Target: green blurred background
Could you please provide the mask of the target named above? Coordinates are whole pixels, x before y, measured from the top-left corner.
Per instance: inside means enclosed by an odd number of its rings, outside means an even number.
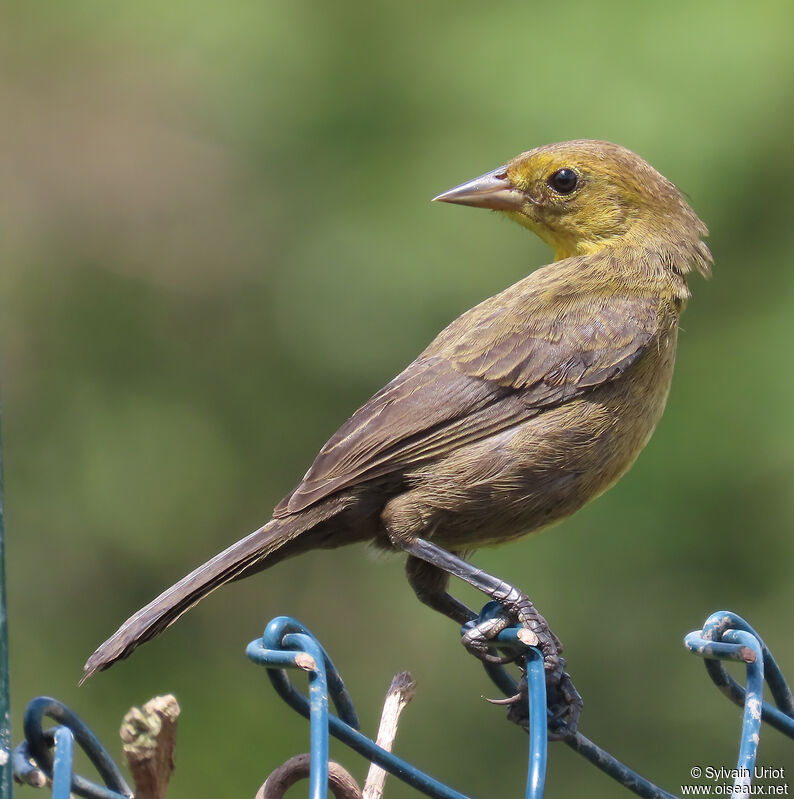
[[[645,454],[615,489],[551,533],[476,555],[477,564],[525,587],[565,642],[570,669],[586,701],[581,730],[649,777],[677,792],[693,765],[732,765],[738,744],[739,712],[718,694],[680,639],[714,610],[729,607],[751,619],[794,676],[791,624],[794,505],[791,340],[794,303],[794,106],[794,6],[789,2],[404,2],[250,1],[125,4],[75,0],[7,5],[0,31],[0,216],[3,394],[14,730],[18,740],[24,704],[39,692],[59,697],[84,716],[115,752],[119,720],[130,705],[172,690],[183,704],[172,797],[251,796],[272,767],[308,746],[308,726],[280,702],[242,650],[274,614],[293,614],[328,646],[354,696],[366,730],[374,733],[384,690],[396,670],[411,669],[419,692],[404,716],[397,751],[477,798],[523,794],[526,736],[480,698],[495,693],[478,664],[462,652],[455,627],[419,605],[403,580],[401,558],[375,558],[363,547],[309,554],[212,597],[130,660],[76,688],[83,660],[126,616],[192,567],[263,522],[343,419],[414,357],[448,320],[550,259],[548,249],[524,230],[483,212],[428,203],[433,195],[539,144],[578,137],[613,139],[637,151],[683,189],[712,231],[714,281],[694,279],[669,409]],[[552,746],[547,796],[622,796],[621,790],[562,746]],[[762,739],[761,763],[794,769],[791,743],[769,730]],[[362,778],[365,766],[354,754],[335,748],[336,757]],[[412,795],[393,779],[386,796]]]

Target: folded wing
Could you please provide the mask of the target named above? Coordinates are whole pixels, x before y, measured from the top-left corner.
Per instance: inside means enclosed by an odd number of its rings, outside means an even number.
[[[550,296],[542,274],[536,273],[462,315],[444,330],[422,355],[364,405],[325,444],[299,486],[279,504],[274,513],[277,518],[293,514],[342,489],[443,456],[461,445],[486,438],[621,376],[654,339],[669,313],[658,297],[634,297],[613,287],[592,292],[567,290],[565,282]]]

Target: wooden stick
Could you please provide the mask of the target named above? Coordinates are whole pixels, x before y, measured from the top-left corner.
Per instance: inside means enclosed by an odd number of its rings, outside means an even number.
[[[168,783],[174,768],[174,754],[177,720],[181,711],[176,699],[172,694],[151,699],[141,708],[134,707],[125,715],[120,731],[124,752],[135,786],[135,799],[165,799]]]
[[[416,685],[409,672],[400,672],[394,677],[386,695],[376,742],[378,746],[390,752],[396,736],[400,714],[415,694]],[[363,799],[382,799],[387,772],[375,764],[371,764],[368,773],[363,791]]]
[[[391,750],[396,735],[399,717],[402,711],[415,694],[415,684],[409,672],[402,672],[395,675],[386,694],[376,743],[387,752]],[[363,792],[354,779],[342,766],[333,761],[329,761],[329,788],[336,799],[382,799],[387,772],[373,763],[370,767]],[[302,754],[291,758],[272,772],[257,793],[255,799],[282,799],[287,790],[299,780],[308,778],[310,773],[310,754]]]

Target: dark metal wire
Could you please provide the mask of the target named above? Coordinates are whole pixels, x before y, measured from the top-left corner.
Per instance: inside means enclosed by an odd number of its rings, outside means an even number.
[[[791,692],[776,662],[760,637],[741,617],[726,611],[710,616],[703,629],[687,636],[686,643],[690,650],[706,659],[707,670],[714,681],[731,699],[744,708],[742,728],[734,791],[746,793],[752,777],[757,751],[762,719],[794,738],[794,703]],[[537,744],[536,734],[546,740],[545,678],[541,654],[536,649],[524,646],[517,638],[515,628],[502,631],[494,643],[500,646],[518,647],[526,650],[530,704],[530,760],[526,797],[541,797],[546,766],[546,748]],[[310,633],[293,620],[281,617],[271,622],[263,638],[251,643],[248,648],[249,657],[268,667],[268,673],[278,693],[295,709],[308,718],[312,718],[312,695],[307,699],[294,688],[283,670],[273,667],[279,665],[294,665],[298,656],[293,650],[286,659],[281,648],[295,642],[289,634],[280,638],[280,626],[291,629],[299,627],[307,637]],[[466,799],[461,794],[439,783],[393,755],[376,747],[348,724],[329,714],[326,722],[331,733],[381,767],[435,799]],[[588,739],[580,732],[565,739],[567,745],[620,784],[645,799],[676,799],[674,795],[647,780]],[[497,687],[509,696],[515,694],[518,684],[500,664],[486,663],[484,668]],[[747,668],[747,686],[742,688],[725,670],[719,661],[725,659],[743,661]],[[762,702],[765,667],[767,680],[777,708]],[[329,676],[335,671],[321,647],[323,661]],[[541,685],[544,697],[542,706],[532,695]],[[311,793],[311,799],[322,799],[326,794]],[[493,609],[486,605],[483,614],[491,613]],[[345,690],[342,696],[347,703],[350,697]]]
[[[3,474],[2,463],[0,460],[0,799],[11,799],[12,793],[12,748],[10,710],[8,640],[6,597],[5,551],[4,530],[3,489]]]
[[[247,657],[264,666],[277,692],[289,705],[310,720],[310,799],[324,799],[327,794],[329,733],[366,758],[433,799],[469,799],[465,795],[440,782],[379,746],[359,732],[359,722],[351,699],[334,664],[316,638],[300,623],[285,616],[270,621],[262,637],[248,644]],[[747,795],[755,764],[762,720],[794,739],[794,700],[783,675],[762,639],[741,617],[723,610],[709,617],[701,630],[686,635],[685,644],[695,654],[703,657],[709,674],[721,691],[744,709],[734,792]],[[87,726],[69,708],[48,697],[38,697],[27,706],[24,723],[26,740],[13,751],[13,772],[20,781],[40,787],[49,779],[54,799],[68,799],[70,792],[89,799],[129,799],[132,794],[114,762]],[[529,730],[529,760],[526,799],[542,799],[547,758],[547,726],[546,688],[542,653],[521,643],[514,627],[501,632],[493,645],[522,653],[527,671]],[[646,780],[579,732],[566,738],[565,743],[617,782],[645,799],[675,799],[674,795]],[[101,786],[73,773],[75,743],[85,751],[105,784]],[[516,694],[517,683],[502,665],[487,663],[484,668],[499,689],[509,696]],[[723,668],[722,660],[744,662],[747,672],[746,686],[742,686]],[[288,678],[286,668],[306,671],[309,681],[308,697],[296,689]],[[764,679],[768,685],[776,707],[762,701]],[[44,730],[43,717],[53,718],[57,725]],[[329,713],[329,701],[333,702],[337,715]],[[493,607],[485,606],[483,614],[493,613]]]
[[[311,655],[317,666],[327,672],[329,685],[333,683],[330,693],[319,702],[310,694],[308,698],[299,692],[291,683],[282,667],[307,668],[307,662],[299,663],[295,652],[284,653],[281,647],[290,647],[299,642],[291,631],[301,629],[303,642],[312,634],[295,620],[280,616],[269,624],[262,638],[254,641],[246,648],[249,658],[267,667],[268,676],[279,694],[290,706],[315,723],[326,724],[329,732],[365,757],[412,786],[435,799],[468,799],[465,795],[436,780],[395,755],[381,748],[358,731],[358,721],[352,709],[352,703],[333,665],[322,647],[316,642],[319,651],[303,653]],[[530,764],[527,792],[528,799],[540,799],[544,786],[546,754],[546,703],[542,656],[535,649],[527,659],[532,681],[529,709],[532,731],[530,747]],[[312,769],[318,768],[319,761],[327,757],[327,739],[321,739],[323,748],[314,749],[314,737],[311,742]],[[326,794],[326,785],[310,782],[310,799],[322,799]],[[513,646],[517,640],[514,631],[504,631],[498,642],[500,646]],[[327,713],[328,697],[333,702],[342,719]]]
[[[685,637],[684,643],[692,652],[704,658],[707,672],[723,693],[744,709],[739,752],[733,788],[734,795],[747,795],[752,781],[759,743],[762,719],[789,737],[794,738],[794,705],[791,692],[776,662],[761,638],[743,618],[729,611],[718,611],[707,619],[702,630],[692,632]],[[747,675],[746,687],[740,686],[726,671],[720,660],[736,660],[745,662]],[[766,668],[766,679],[777,707],[770,706],[762,700]]]
[[[25,712],[23,724],[26,741],[16,749],[13,760],[16,775],[21,781],[31,783],[30,777],[37,772],[42,772],[53,782],[53,796],[57,799],[67,799],[70,792],[87,799],[130,799],[133,795],[122,774],[110,755],[87,725],[71,709],[51,697],[38,697],[30,702]],[[72,773],[74,742],[84,751],[104,782],[104,787]],[[58,723],[53,729],[44,730],[43,721],[46,716]]]
[[[695,631],[685,636],[684,643],[693,653],[704,657],[706,670],[715,684],[731,701],[740,706],[745,706],[745,690],[727,671],[720,660],[746,660],[742,648],[733,643],[723,643],[722,639],[728,630],[740,630],[750,634],[760,645],[764,667],[765,679],[777,708],[765,702],[761,705],[762,719],[789,737],[794,737],[794,701],[791,690],[771,652],[758,634],[743,618],[729,611],[719,611],[708,617],[701,631]]]

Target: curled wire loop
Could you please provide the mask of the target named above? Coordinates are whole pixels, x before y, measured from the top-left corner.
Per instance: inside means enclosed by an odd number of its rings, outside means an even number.
[[[368,759],[434,799],[466,799],[463,795],[429,777],[395,756],[381,749],[360,733],[350,699],[334,666],[316,639],[299,622],[281,616],[271,622],[262,638],[249,645],[248,656],[265,666],[276,690],[293,708],[312,721],[312,736],[316,718],[335,736]],[[777,664],[759,635],[739,616],[725,611],[710,616],[703,629],[686,636],[685,643],[692,652],[704,657],[708,673],[723,692],[744,709],[742,732],[735,790],[747,785],[753,772],[762,719],[794,738],[794,700]],[[547,755],[547,723],[546,690],[542,656],[537,649],[524,645],[518,637],[516,628],[507,628],[493,642],[495,646],[522,652],[526,660],[530,721],[529,769],[526,799],[540,799],[543,794]],[[675,799],[674,795],[647,780],[578,732],[563,739],[564,743],[629,790],[646,799]],[[516,695],[519,685],[501,664],[484,663],[485,670],[498,688],[507,696]],[[309,698],[293,688],[282,666],[307,669],[310,675]],[[726,659],[744,662],[747,667],[747,687],[742,687],[728,674],[721,662]],[[324,701],[313,705],[314,667],[330,687]],[[322,749],[311,748],[311,770],[320,774],[320,757],[327,763],[327,734]],[[325,784],[316,779],[309,799],[325,799]],[[764,703],[762,693],[765,677],[777,707]],[[490,602],[482,611],[480,620],[488,619],[500,609]],[[341,718],[326,714],[329,695]]]
[[[60,702],[49,697],[42,696],[31,701],[26,709],[23,723],[25,739],[13,752],[13,765],[15,777],[21,782],[41,788],[49,780],[52,785],[52,795],[54,799],[67,799],[73,794],[90,799],[129,799],[134,795],[110,755],[87,725],[72,711]],[[83,750],[100,775],[104,785],[100,785],[73,773],[75,743]],[[46,716],[58,724],[45,730],[42,723]]]
[[[387,751],[359,732],[359,723],[350,698],[336,669],[324,649],[305,627],[290,617],[278,617],[269,623],[262,637],[250,643],[246,651],[249,658],[266,667],[271,682],[284,701],[311,721],[310,739],[311,757],[309,799],[325,799],[327,792],[328,737],[329,733],[369,760],[403,781],[434,799],[468,799],[465,795],[436,780],[395,755]],[[530,763],[526,799],[541,799],[544,786],[546,758],[546,706],[543,658],[539,650],[521,643],[513,629],[503,631],[495,642],[501,647],[520,648],[526,659],[529,692],[530,736]],[[285,668],[303,669],[309,673],[309,697],[305,696],[294,687],[287,676]],[[515,692],[515,682],[511,678],[501,680],[501,687],[506,688],[508,695]],[[329,697],[337,710],[338,717],[327,712]]]
[[[702,630],[689,633],[683,642],[695,654],[704,658],[706,670],[713,681],[725,695],[744,710],[736,777],[734,781],[734,794],[743,793],[751,783],[759,744],[761,723],[765,721],[789,737],[794,738],[794,701],[790,690],[773,656],[757,632],[741,617],[729,611],[718,611],[706,620]],[[746,663],[746,686],[742,687],[727,671],[723,663],[724,659]],[[763,701],[763,691],[765,679],[777,708]]]
[[[728,673],[721,660],[737,660],[747,662],[750,649],[754,657],[762,662],[761,674],[768,686],[776,707],[766,702],[761,702],[761,718],[787,736],[794,739],[794,697],[775,659],[758,633],[741,617],[729,611],[718,611],[707,619],[701,631],[694,631],[685,637],[684,643],[694,653],[704,658],[707,672],[719,689],[734,703],[743,707],[745,703],[746,690]],[[753,638],[754,642],[740,643],[736,633],[743,633]]]
[[[774,657],[755,630],[741,617],[729,611],[718,611],[707,619],[702,630],[692,632],[685,637],[684,643],[691,652],[704,658],[707,672],[721,691],[744,710],[736,779],[734,783],[734,794],[746,794],[754,769],[762,720],[794,739],[794,703],[791,692]],[[577,732],[576,737],[565,742],[600,769],[635,793],[648,799],[674,799],[672,795],[642,777],[621,763],[610,754]],[[727,673],[722,660],[731,660],[745,663],[747,668],[747,686],[743,687]],[[764,678],[769,686],[777,708],[763,702]]]
[[[369,760],[433,799],[469,799],[460,793],[438,781],[373,742],[359,731],[360,725],[352,701],[333,662],[316,638],[299,622],[283,616],[270,621],[262,637],[248,644],[247,657],[264,666],[278,694],[294,709],[310,720],[309,799],[326,799],[329,780],[329,733]],[[708,674],[724,694],[744,709],[734,794],[746,794],[755,763],[762,720],[794,740],[794,698],[774,658],[758,634],[740,617],[725,610],[709,616],[703,628],[686,636],[685,644],[693,653],[703,657]],[[89,799],[131,799],[132,793],[111,757],[85,723],[65,705],[49,697],[37,697],[27,707],[24,719],[25,740],[13,751],[13,773],[19,781],[39,788],[51,783],[53,799],[69,799],[71,793]],[[542,799],[547,759],[547,726],[549,721],[543,658],[539,650],[521,642],[516,628],[506,628],[492,641],[495,648],[515,651],[524,660],[528,696],[529,762],[526,799]],[[601,770],[638,795],[650,799],[672,799],[676,797],[640,776],[577,731],[563,741]],[[484,663],[487,674],[506,696],[515,696],[520,686],[501,664]],[[73,773],[75,744],[82,748],[105,784],[100,785]],[[289,668],[307,671],[309,683],[308,697],[294,687],[286,673]],[[746,686],[742,686],[724,669],[724,660],[744,662],[747,672]],[[489,602],[479,619],[487,619],[500,610]],[[763,686],[765,679],[776,706],[763,702]],[[45,716],[56,722],[51,728],[42,727]],[[337,715],[329,714],[329,700],[333,703]]]

